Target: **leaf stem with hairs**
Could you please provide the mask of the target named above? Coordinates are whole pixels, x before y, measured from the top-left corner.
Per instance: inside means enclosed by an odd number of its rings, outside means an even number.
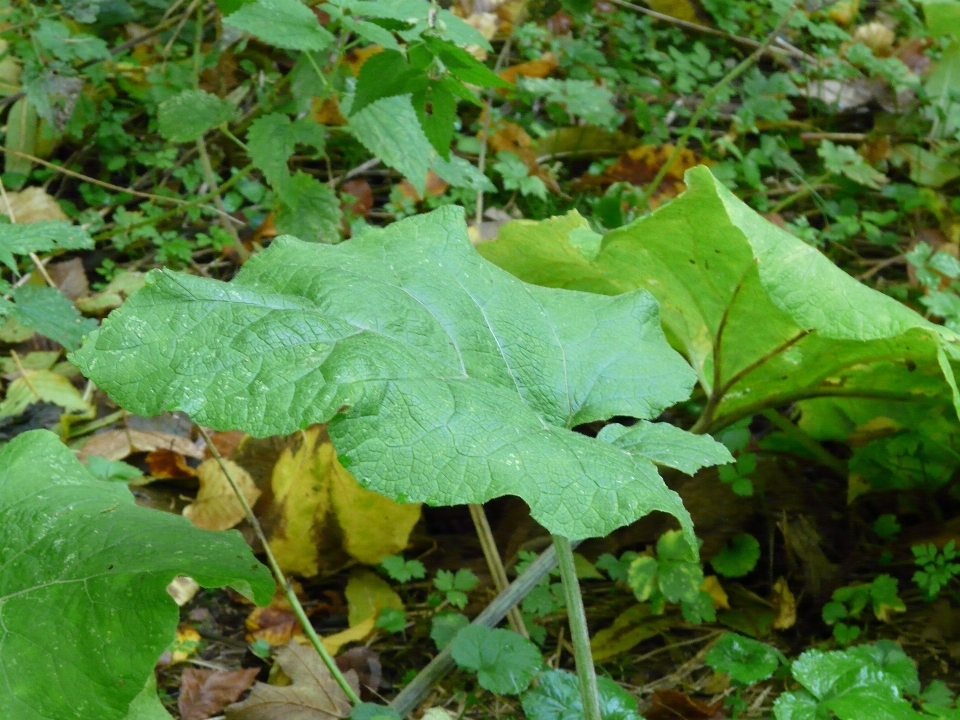
[[[198,430],[228,481],[258,539],[262,545],[270,567],[278,584],[282,587],[306,635],[335,680],[354,706],[359,705],[361,701],[342,673],[316,633],[290,583],[285,577],[272,551],[260,524],[246,499],[233,477],[222,456],[203,427],[197,426]]]

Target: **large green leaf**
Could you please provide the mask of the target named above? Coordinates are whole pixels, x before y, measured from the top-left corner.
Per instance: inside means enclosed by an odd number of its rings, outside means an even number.
[[[957,357],[958,334],[930,323],[905,306],[849,277],[813,247],[771,224],[732,195],[704,166],[688,171],[686,193],[648,216],[606,235],[599,250],[579,247],[574,237],[587,223],[575,213],[538,224],[522,221],[502,227],[500,239],[477,247],[482,255],[527,282],[613,295],[643,288],[660,300],[662,320],[669,336],[691,362],[707,395],[715,398],[705,427],[714,429],[765,408],[820,396],[914,400],[956,397],[955,383],[948,359]]]
[[[125,485],[94,479],[54,434],[42,430],[21,434],[0,451],[0,663],[4,680],[0,685],[0,717],[21,720],[120,719],[141,705],[152,705],[141,698],[131,707],[146,684],[158,657],[173,637],[180,613],[165,588],[176,575],[189,575],[208,588],[228,585],[266,605],[275,587],[267,570],[257,562],[238,532],[216,533],[197,529],[183,517],[138,507]]]
[[[175,407],[213,428],[238,428],[257,435],[283,434],[324,421],[340,456],[363,486],[400,500],[443,504],[476,503],[507,494],[523,496],[536,519],[551,531],[577,538],[602,535],[655,509],[672,513],[690,532],[690,521],[677,495],[665,488],[650,460],[572,431],[573,426],[618,415],[650,419],[688,394],[695,378],[680,356],[669,347],[661,330],[655,301],[643,290],[614,298],[525,285],[482,259],[469,243],[462,208],[451,206],[364,233],[342,245],[325,246],[281,238],[249,261],[230,284],[166,271],[150,273],[146,287],[131,297],[73,357],[86,374],[126,409],[149,416]]]
[[[306,5],[298,0],[256,0],[242,6],[235,12],[223,18],[224,23],[249,33],[266,43],[284,49],[311,51],[322,50],[332,43],[334,36],[322,27],[316,14]]]
[[[95,244],[85,229],[64,221],[40,221],[31,223],[11,224],[0,225],[0,261],[12,271],[17,272],[17,267],[13,255],[26,255],[33,252],[45,252],[57,249],[91,249]]]

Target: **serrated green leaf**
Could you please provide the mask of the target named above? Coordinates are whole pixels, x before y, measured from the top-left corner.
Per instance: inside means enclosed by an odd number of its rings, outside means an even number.
[[[450,643],[451,655],[459,667],[477,672],[480,686],[496,694],[511,695],[519,694],[526,690],[530,682],[541,670],[543,663],[540,651],[534,643],[509,630],[492,629],[482,625],[471,625],[458,632]]]
[[[162,102],[158,109],[158,130],[163,137],[171,142],[182,143],[195,141],[209,130],[232,119],[237,109],[235,104],[199,89],[184,91]]]
[[[733,538],[723,549],[719,554],[710,560],[710,564],[717,573],[723,576],[733,578],[746,576],[755,567],[760,555],[760,545],[756,538],[747,533],[741,533]]]
[[[653,417],[688,394],[694,377],[667,342],[660,327],[656,304],[646,292],[635,292],[614,298],[527,286],[483,260],[469,242],[461,208],[450,206],[364,233],[339,246],[312,245],[283,237],[247,262],[231,284],[166,271],[150,273],[147,285],[111,315],[73,358],[84,373],[127,409],[147,416],[178,407],[206,426],[242,429],[256,435],[285,434],[314,423],[330,421],[329,431],[339,457],[349,457],[351,472],[363,486],[399,500],[442,504],[477,503],[509,493],[525,498],[535,518],[551,531],[576,539],[603,535],[655,509],[674,514],[694,542],[689,517],[676,494],[666,488],[652,463],[570,430],[576,425],[616,415]]]
[[[0,261],[12,271],[17,273],[17,267],[13,255],[27,255],[33,252],[48,252],[56,249],[73,250],[93,248],[94,243],[87,231],[80,227],[64,221],[41,221],[32,223],[0,224]]]
[[[701,468],[733,462],[733,457],[725,446],[706,435],[694,435],[668,423],[653,423],[641,421],[629,427],[614,423],[605,426],[598,435],[598,439],[608,442],[632,455],[640,456],[657,464],[677,469],[691,476]]]
[[[951,362],[955,362],[960,336],[940,326],[933,325],[899,302],[857,282],[811,246],[771,224],[732,195],[706,168],[696,167],[686,173],[687,192],[648,216],[606,235],[595,259],[591,261],[568,240],[570,219],[545,220],[540,229],[528,234],[528,224],[504,225],[497,241],[479,244],[478,252],[520,278],[541,284],[613,295],[644,287],[660,300],[664,326],[686,353],[708,395],[714,391],[714,363],[719,361],[720,399],[710,426],[717,429],[763,409],[818,396],[876,397],[914,402],[936,400],[956,405],[958,398]],[[723,320],[722,353],[716,353],[716,339]],[[559,224],[568,231],[550,233]]]
[[[0,579],[0,663],[7,679],[0,687],[0,716],[19,720],[122,719],[128,717],[128,709],[151,675],[157,658],[173,637],[179,618],[178,608],[165,590],[176,575],[188,575],[207,588],[229,585],[264,605],[269,602],[275,586],[268,571],[258,563],[238,532],[216,533],[200,530],[180,516],[138,507],[124,485],[97,480],[90,475],[55,435],[45,430],[21,434],[0,451],[0,544],[4,566]]]
[[[837,145],[828,140],[823,140],[818,150],[818,155],[823,159],[825,168],[828,172],[845,176],[854,181],[871,188],[878,189],[884,184],[890,182],[888,178],[868,164],[864,158],[852,147],[844,145]]]
[[[408,93],[407,86],[413,78],[422,75],[422,73],[413,73],[405,55],[398,50],[385,50],[368,58],[363,64],[358,75],[356,89],[350,111],[351,115],[356,114],[380,99]]]
[[[82,338],[97,328],[97,320],[83,318],[70,301],[55,288],[29,285],[18,287],[13,294],[15,305],[10,314],[19,323],[59,343],[70,351],[79,348]]]
[[[299,0],[257,0],[243,6],[234,13],[223,18],[224,23],[249,33],[266,43],[282,49],[309,51],[325,50],[335,39],[332,34],[321,26],[318,18],[311,9]]]
[[[286,115],[275,113],[257,119],[251,125],[247,135],[247,151],[253,165],[261,171],[268,182],[275,188],[290,175],[288,161],[299,144],[311,146],[319,151],[325,147],[326,132],[323,127],[309,118],[303,118],[292,121]]]
[[[750,685],[770,677],[785,659],[779,651],[769,645],[735,633],[725,633],[705,656],[705,663],[718,672],[726,673],[734,680],[744,685]]]
[[[341,241],[341,230],[342,212],[335,191],[311,176],[298,170],[294,176],[282,179],[277,186],[278,207],[275,218],[275,224],[278,231],[308,242],[335,243]]]
[[[584,713],[578,678],[575,674],[560,670],[550,670],[541,674],[538,686],[523,695],[522,704],[525,715],[530,720],[583,720]],[[602,720],[643,720],[638,712],[636,699],[607,677],[599,676],[597,682]]]
[[[424,194],[427,173],[430,168],[435,151],[421,127],[409,95],[400,95],[378,99],[349,118],[348,127],[360,143],[385,164],[401,173],[414,187],[420,196]]]
[[[452,75],[463,82],[482,87],[501,88],[510,88],[512,84],[504,80],[465,50],[451,42],[430,36],[424,36],[423,41],[429,50],[443,62]]]

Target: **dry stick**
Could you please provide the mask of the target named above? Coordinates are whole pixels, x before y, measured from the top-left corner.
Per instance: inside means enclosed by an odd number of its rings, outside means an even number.
[[[679,155],[686,146],[695,128],[720,91],[751,67],[769,47],[785,26],[796,9],[792,5],[778,25],[774,30],[760,46],[719,81],[706,95],[698,107],[678,141],[673,151],[656,176],[644,192],[640,202],[641,208],[646,208],[651,197],[665,177]]]
[[[160,202],[165,202],[185,206],[196,206],[196,202],[173,197],[152,194],[139,191],[109,183],[68,169],[32,155],[8,148],[0,145],[0,152],[27,159],[34,163],[38,164],[71,177],[118,192],[125,193],[135,196]],[[205,206],[204,208],[218,213],[222,212],[214,207]],[[224,213],[232,222],[241,222],[226,213]],[[210,197],[217,197],[213,193]]]
[[[555,547],[551,545],[504,591],[499,594],[473,621],[471,625],[494,627],[502,621],[510,609],[515,606],[557,566],[557,557]],[[395,697],[389,705],[403,717],[415,709],[426,698],[434,684],[453,668],[454,664],[449,644]]]
[[[763,52],[785,55],[815,63],[819,62],[816,57],[811,56],[796,48],[781,38],[777,37],[771,42],[775,42],[781,47],[770,47],[771,43],[761,43],[752,39],[736,35],[706,26],[677,18],[622,0],[610,0],[615,5],[620,6],[677,26],[697,32],[721,37],[736,43],[755,48],[761,48]],[[782,30],[778,27],[777,34]]]
[[[499,593],[503,592],[509,585],[505,569],[490,526],[482,504],[469,504],[469,510],[489,569],[496,588]],[[529,636],[518,607],[513,607],[508,614],[508,621],[512,630],[529,639]]]
[[[198,425],[197,428],[228,481],[258,539],[261,543],[277,583],[282,587],[305,633],[335,680],[354,706],[359,705],[361,701],[342,673],[316,633],[290,583],[285,577],[272,551],[260,524],[246,499],[233,477],[222,456],[205,430]]]
[[[39,273],[45,281],[50,287],[56,288],[56,285],[48,273],[43,263],[34,251],[28,254]],[[11,204],[8,197],[5,185],[0,177],[0,195],[6,208],[11,224],[16,224],[17,221]]]

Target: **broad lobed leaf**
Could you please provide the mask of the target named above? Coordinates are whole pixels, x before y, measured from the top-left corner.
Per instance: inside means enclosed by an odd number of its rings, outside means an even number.
[[[659,300],[665,330],[693,365],[706,392],[722,390],[712,427],[719,427],[763,409],[813,397],[829,396],[916,400],[958,397],[950,361],[956,358],[960,336],[926,320],[897,301],[855,281],[814,248],[765,220],[733,195],[703,166],[686,172],[687,192],[645,218],[605,235],[600,249],[585,254],[569,237],[587,223],[574,213],[537,224],[522,221],[503,227],[499,240],[478,245],[480,254],[527,282],[612,295],[645,288]]]
[[[53,433],[41,430],[20,435],[0,451],[0,662],[5,680],[0,686],[0,716],[20,720],[125,719],[160,654],[174,635],[180,613],[165,588],[176,575],[189,575],[206,587],[230,586],[263,604],[269,603],[274,587],[270,574],[254,557],[238,532],[216,533],[195,529],[186,518],[138,507],[125,485],[95,479]]]
[[[342,245],[323,247],[284,237],[249,262],[231,284],[168,272],[152,272],[145,287],[114,313],[73,358],[84,372],[126,409],[149,415],[175,408],[189,413],[196,421],[218,428],[239,428],[256,435],[283,434],[326,420],[335,447],[361,485],[399,500],[442,504],[477,503],[509,493],[525,498],[535,518],[552,531],[576,538],[603,535],[655,509],[670,512],[690,531],[690,520],[677,495],[664,486],[652,461],[570,430],[576,425],[620,415],[649,419],[688,395],[694,375],[662,335],[655,301],[643,290],[612,298],[525,285],[479,257],[470,244],[460,208],[448,207],[366,233]]]

